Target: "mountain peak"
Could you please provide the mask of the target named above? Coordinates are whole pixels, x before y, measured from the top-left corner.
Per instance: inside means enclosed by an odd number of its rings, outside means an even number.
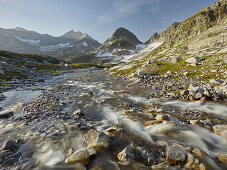
[[[134,36],[134,34],[125,28],[121,27],[117,29],[116,29],[114,33],[113,34],[113,35],[122,34],[133,34]]]
[[[136,35],[131,32],[125,28],[121,27],[117,29],[116,29],[111,38],[112,39],[120,39],[132,42],[136,44],[140,44],[141,43],[136,36]]]
[[[85,34],[81,33],[83,32],[77,31],[76,33],[73,29],[67,32],[63,35],[62,36],[62,37],[72,39],[78,39],[79,40],[83,38]]]
[[[27,30],[21,27],[17,27],[15,28],[14,29],[14,30],[19,31],[27,31]]]

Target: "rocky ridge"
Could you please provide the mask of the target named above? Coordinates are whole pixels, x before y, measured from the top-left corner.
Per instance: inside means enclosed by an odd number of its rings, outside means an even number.
[[[55,37],[47,34],[41,34],[37,32],[23,29],[23,28],[18,27],[14,29],[6,29],[0,28],[0,49],[3,50],[10,51],[18,53],[31,53],[42,54],[56,57],[62,59],[72,55],[76,55],[92,51],[101,45],[100,43],[92,38],[87,34],[82,34],[80,31],[76,32],[72,30],[59,37]]]
[[[138,57],[128,62],[119,64],[109,69],[112,74],[123,77],[128,80],[133,81],[137,83],[150,82],[153,84],[149,79],[153,80],[157,77],[161,80],[162,78],[179,79],[187,83],[182,79],[195,79],[198,81],[207,81],[209,91],[216,91],[215,94],[219,94],[222,96],[226,96],[225,91],[226,86],[223,83],[221,87],[217,82],[224,82],[227,77],[226,69],[227,69],[227,43],[226,20],[227,16],[226,9],[226,1],[221,0],[205,8],[181,23],[176,22],[169,27],[161,34],[154,34],[148,42],[153,43],[161,42],[162,44],[157,48],[147,54],[146,52],[142,57]],[[213,79],[215,80],[216,84],[208,82]],[[220,86],[215,88],[212,86]],[[145,47],[144,51],[146,51]]]

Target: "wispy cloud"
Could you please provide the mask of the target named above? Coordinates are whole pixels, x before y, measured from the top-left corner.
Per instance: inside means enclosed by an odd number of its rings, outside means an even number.
[[[155,2],[160,1],[161,0],[114,0],[113,4],[112,5],[108,11],[102,15],[98,17],[98,22],[103,23],[107,23],[123,18],[130,16],[136,13],[140,10],[140,8],[146,5],[151,4]]]

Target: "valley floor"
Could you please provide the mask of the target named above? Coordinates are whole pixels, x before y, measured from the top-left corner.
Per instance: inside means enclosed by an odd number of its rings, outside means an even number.
[[[227,165],[227,106],[225,102],[203,101],[187,101],[179,100],[180,95],[184,100],[187,95],[183,94],[168,95],[168,88],[181,87],[187,82],[187,86],[191,83],[196,83],[196,80],[159,79],[155,78],[146,81],[146,86],[142,84],[133,84],[111,75],[103,70],[95,69],[77,70],[35,84],[32,86],[24,86],[2,93],[6,98],[0,102],[0,168],[5,169],[108,169],[183,169],[225,169]],[[160,84],[169,83],[163,92]]]

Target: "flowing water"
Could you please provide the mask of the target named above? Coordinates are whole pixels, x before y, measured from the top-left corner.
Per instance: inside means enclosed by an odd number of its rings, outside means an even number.
[[[189,124],[189,120],[210,120],[209,124],[226,124],[227,114],[227,106],[219,103],[188,102],[176,100],[165,100],[150,98],[152,89],[129,84],[117,78],[112,77],[103,71],[95,70],[78,70],[78,71],[53,78],[42,83],[38,83],[34,86],[30,87],[25,87],[5,92],[6,99],[0,103],[0,107],[3,107],[2,113],[6,111],[14,111],[13,118],[0,120],[0,142],[6,139],[16,140],[17,139],[23,139],[29,143],[32,151],[32,167],[39,169],[82,169],[86,167],[88,169],[101,166],[105,169],[149,169],[149,165],[138,162],[127,164],[121,163],[117,158],[117,154],[123,150],[126,146],[143,147],[147,151],[156,154],[155,164],[165,161],[165,146],[176,143],[186,147],[199,148],[206,152],[209,156],[207,160],[212,168],[221,169],[218,163],[214,161],[218,154],[227,154],[227,146],[226,139],[213,133],[211,129],[199,126],[194,126]],[[109,148],[98,153],[89,163],[84,165],[73,164],[66,164],[65,160],[69,154],[70,149],[73,152],[86,147],[86,141],[84,136],[91,128],[100,132],[110,127],[115,127],[121,130],[120,136],[116,137]],[[165,121],[161,123],[154,123],[156,114],[169,114],[170,121]],[[52,102],[53,106],[58,105],[60,109],[52,108],[47,106],[42,110],[37,101],[41,101]],[[75,118],[73,112],[78,109],[84,110],[85,116]],[[18,163],[13,166],[19,168],[24,166]],[[32,111],[28,109],[33,107],[37,109]],[[152,152],[158,148],[157,153]],[[39,97],[42,93],[43,98]]]

